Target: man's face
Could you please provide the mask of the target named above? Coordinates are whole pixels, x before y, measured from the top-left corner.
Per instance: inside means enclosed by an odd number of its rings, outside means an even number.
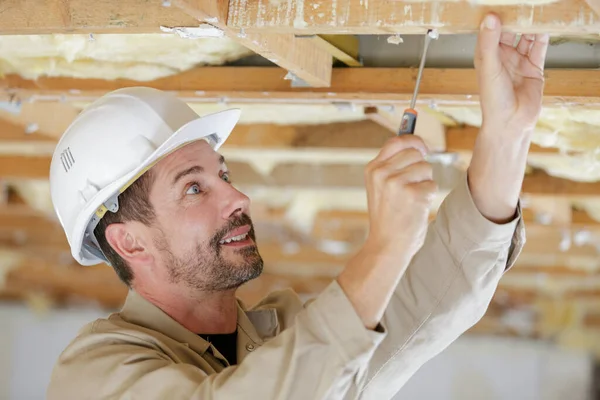
[[[153,167],[153,183],[150,194],[150,200],[156,214],[156,221],[150,229],[154,248],[155,258],[172,283],[181,283],[192,289],[207,291],[221,291],[235,288],[261,274],[263,262],[256,245],[254,229],[249,214],[249,199],[229,183],[229,173],[222,157],[204,141],[198,141],[185,146],[166,157]]]

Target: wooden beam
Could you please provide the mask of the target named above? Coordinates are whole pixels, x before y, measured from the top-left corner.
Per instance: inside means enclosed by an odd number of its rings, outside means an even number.
[[[163,6],[169,2],[137,0],[104,0],[99,2],[92,0],[47,0],[43,1],[31,0],[3,0],[0,6],[0,34],[7,35],[70,33],[162,33],[160,26],[173,27],[198,27],[198,21],[175,7]]]
[[[400,106],[410,103],[418,70],[409,68],[336,68],[332,71],[331,88],[312,88],[290,87],[289,81],[285,80],[286,71],[269,67],[200,67],[176,75],[146,82],[142,85],[176,93],[190,102],[211,101],[246,102],[267,102],[326,103],[345,102],[366,105],[396,104]],[[138,81],[121,79],[113,80],[67,78],[63,77],[40,77],[36,81],[24,79],[16,75],[9,75],[0,80],[0,87],[23,102],[30,101],[88,101],[120,88],[141,85]],[[434,100],[437,104],[468,105],[473,106],[478,104],[478,89],[475,71],[471,69],[424,69],[417,105],[427,106]],[[546,79],[543,101],[545,105],[567,105],[571,107],[582,105],[591,108],[600,106],[600,70],[581,70],[551,69],[545,71]],[[7,94],[0,101],[9,99]]]
[[[351,67],[361,67],[362,63],[359,59],[359,42],[358,37],[351,35],[317,35],[299,36],[295,36],[304,40],[309,40],[329,53],[334,58]]]
[[[398,34],[423,34],[429,29],[434,28],[443,34],[472,33],[477,32],[485,14],[492,11],[501,17],[505,30],[521,33],[579,34],[593,32],[597,32],[600,19],[583,0],[566,0],[547,4],[533,5],[522,4],[485,6],[462,2],[421,2],[372,0],[368,1],[356,0],[339,0],[335,2],[323,2],[319,0],[312,0],[281,2],[262,2],[258,0],[230,0],[228,25],[235,30],[243,29],[248,32],[312,34]]]
[[[525,175],[523,185],[522,192],[533,195],[545,195],[568,196],[600,196],[600,182],[586,182],[574,181],[551,176],[541,170],[536,170]]]
[[[294,80],[301,79],[300,84],[316,87],[329,87],[331,83],[332,57],[327,50],[311,41],[295,37],[294,34],[271,34],[265,33],[261,34],[253,33],[248,34],[230,29],[227,24],[228,4],[226,0],[173,0],[173,3],[202,23],[207,23],[221,30],[224,35],[234,40],[293,74],[292,83],[299,83]]]
[[[257,187],[304,188],[321,188],[325,189],[338,188],[364,188],[364,167],[366,160],[352,164],[336,162],[324,164],[312,164],[299,161],[297,162],[283,162],[275,164],[268,175],[263,175],[251,165],[246,162],[238,162],[232,161],[228,163],[233,175],[234,183],[244,188]],[[587,196],[600,197],[600,182],[579,182],[551,176],[541,171],[536,171],[525,175],[522,193],[533,195],[551,195],[559,197]],[[36,179],[48,179],[51,156],[24,156],[0,155],[0,178],[13,179],[17,178]],[[450,167],[439,164],[433,164],[438,168],[434,172],[435,177],[441,189],[453,188],[460,172],[447,175]],[[224,149],[223,153],[229,158],[228,154]]]
[[[474,147],[476,140],[480,128],[471,126],[459,126],[447,128],[445,136],[446,140],[446,151],[451,152],[471,151]],[[558,148],[537,146],[536,144],[531,144],[529,151],[531,153],[548,153],[559,154]]]

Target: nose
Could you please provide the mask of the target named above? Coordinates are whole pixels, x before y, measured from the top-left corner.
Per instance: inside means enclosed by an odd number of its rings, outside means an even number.
[[[222,210],[222,218],[228,220],[234,215],[249,214],[250,199],[246,195],[235,188],[235,187],[228,183],[224,183],[225,199],[226,199],[224,208]]]

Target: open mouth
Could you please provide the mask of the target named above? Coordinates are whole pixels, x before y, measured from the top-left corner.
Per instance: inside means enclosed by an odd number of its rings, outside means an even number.
[[[236,229],[231,232],[223,239],[218,243],[221,245],[231,247],[240,247],[249,245],[253,244],[253,240],[250,238],[249,233],[251,229],[250,226],[247,225]]]

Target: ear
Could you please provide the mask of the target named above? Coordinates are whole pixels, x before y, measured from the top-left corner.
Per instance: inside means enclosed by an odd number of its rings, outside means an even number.
[[[105,236],[107,241],[110,245],[129,265],[134,266],[141,263],[146,263],[151,259],[151,255],[141,235],[134,228],[133,224],[127,222],[123,223],[115,223],[108,225],[105,231]]]

